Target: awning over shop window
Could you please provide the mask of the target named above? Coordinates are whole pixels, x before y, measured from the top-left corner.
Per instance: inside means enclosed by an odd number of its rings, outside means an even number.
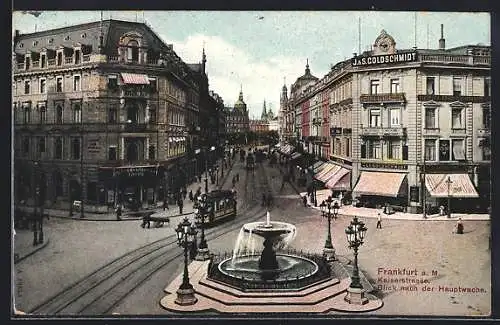
[[[353,196],[357,197],[361,195],[369,195],[378,196],[397,197],[402,195],[407,192],[406,186],[402,186],[403,182],[406,178],[406,174],[402,173],[376,172],[362,172],[358,182],[353,191]]]
[[[324,182],[331,176],[340,169],[340,166],[330,163],[325,163],[325,165],[320,172],[318,172],[315,176],[315,178],[319,181]]]
[[[288,144],[285,145],[280,147],[279,151],[283,154],[288,155],[289,155],[294,151],[294,147],[292,145]]]
[[[331,189],[338,190],[350,190],[350,170],[340,167],[335,173],[331,174],[331,176],[327,178],[325,182],[325,186]]]
[[[425,177],[426,183],[426,187],[430,195],[433,197],[448,198],[448,192],[450,197],[457,198],[475,198],[479,197],[479,196],[468,174],[426,174]],[[448,185],[449,183],[449,192],[448,191]]]
[[[292,154],[290,159],[294,160],[300,158],[302,155],[299,153],[296,152]]]
[[[149,79],[147,75],[140,74],[126,73],[121,73],[122,78],[125,84],[132,84],[145,85],[149,85]]]
[[[318,161],[314,163],[311,168],[312,168],[313,172],[314,175],[319,172],[325,163],[322,161]]]

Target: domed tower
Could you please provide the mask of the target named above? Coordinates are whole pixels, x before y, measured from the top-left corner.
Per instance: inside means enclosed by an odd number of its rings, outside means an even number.
[[[242,112],[246,112],[247,106],[243,99],[243,95],[242,88],[241,86],[239,96],[237,101],[235,102],[234,107],[235,110],[238,110]]]

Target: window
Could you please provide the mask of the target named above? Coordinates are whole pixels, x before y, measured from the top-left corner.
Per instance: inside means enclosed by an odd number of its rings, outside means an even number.
[[[399,81],[399,79],[392,79],[390,80],[391,90],[391,94],[395,94],[400,92]]]
[[[40,79],[40,94],[42,94],[46,93],[46,80],[44,79]]]
[[[346,157],[350,157],[350,138],[346,138],[345,141],[346,139],[346,155],[345,155]]]
[[[157,82],[156,78],[149,78],[149,88],[152,93],[158,92],[157,91]]]
[[[489,145],[483,145],[481,148],[482,156],[482,160],[491,160],[491,149]]]
[[[56,80],[56,92],[62,92],[63,90],[63,77],[57,77]]]
[[[138,48],[139,44],[134,40],[133,40],[128,43],[127,60],[130,62],[138,62],[139,60],[139,50]]]
[[[81,104],[79,103],[75,103],[73,107],[73,122],[76,123],[81,123],[82,121],[82,117]]]
[[[367,147],[368,151],[367,158],[372,159],[380,159],[381,157],[381,150],[380,141],[376,140],[368,140],[367,143]]]
[[[127,122],[130,123],[137,123],[138,121],[138,107],[132,104],[127,107]]]
[[[58,52],[60,53],[57,53],[57,65],[60,66],[62,65],[63,60],[63,56],[62,52]]]
[[[27,71],[30,67],[30,57],[28,56],[26,57],[25,58],[25,68]]]
[[[461,85],[462,79],[459,77],[453,77],[453,96],[461,96]]]
[[[482,117],[483,127],[487,129],[491,129],[490,128],[491,112],[489,107],[484,107],[482,111],[483,113]]]
[[[450,159],[450,141],[448,140],[439,140],[439,160],[442,161],[449,161]]]
[[[75,56],[75,64],[80,64],[81,60],[81,51],[79,50],[75,50],[74,54]]]
[[[156,149],[154,145],[150,145],[149,148],[149,160],[155,160],[155,157]]]
[[[40,119],[40,124],[42,124],[46,123],[46,108],[44,104],[43,103],[40,107],[39,105]]]
[[[436,159],[436,140],[432,139],[426,139],[424,145],[424,152],[425,160],[428,161],[435,161]]]
[[[109,89],[113,90],[118,88],[118,80],[116,75],[112,75],[108,76],[108,89]]]
[[[109,108],[108,117],[108,123],[116,123],[117,121],[117,108],[113,106]]]
[[[55,137],[54,140],[54,159],[62,159],[63,157],[63,142],[62,137]]]
[[[149,123],[156,123],[156,109],[152,108],[150,108],[148,109],[149,119]]]
[[[74,138],[71,138],[71,159],[76,160],[80,159],[80,138],[76,137],[72,137]]]
[[[56,124],[62,124],[63,122],[63,108],[59,103],[56,107],[56,118],[55,120]]]
[[[81,87],[80,83],[80,79],[81,77],[77,75],[76,74],[73,78],[73,91],[78,91],[82,90],[79,88]]]
[[[462,139],[454,139],[456,140],[452,140],[452,160],[465,160],[465,149],[464,145],[465,141]]]
[[[22,154],[24,157],[28,157],[29,156],[30,148],[30,139],[28,137],[24,137],[22,141]]]
[[[398,140],[389,140],[388,143],[388,158],[391,159],[401,159],[401,150],[400,141]]]
[[[30,92],[30,82],[31,81],[27,80],[25,81],[24,82],[24,94],[29,94]]]
[[[31,113],[31,109],[29,105],[25,104],[23,111],[24,113],[23,117],[23,121],[25,124],[29,124],[30,122]]]
[[[95,182],[88,182],[87,187],[87,198],[86,196],[87,201],[95,203],[97,202],[97,183]]]
[[[110,146],[108,149],[108,160],[113,161],[117,160],[117,147],[115,146]]]
[[[436,108],[434,107],[426,107],[425,110],[425,128],[428,129],[432,129],[437,128],[436,117]]]
[[[463,113],[464,109],[462,108],[452,108],[452,129],[464,129],[465,127],[464,123],[463,122]]]
[[[379,90],[379,80],[371,80],[370,85],[370,92],[373,96],[374,95],[378,94]]]
[[[370,115],[370,127],[379,127],[380,125],[380,109],[371,109],[369,113]]]
[[[37,149],[38,153],[44,153],[46,150],[45,138],[43,137],[38,137],[38,144]]]
[[[400,126],[400,112],[401,112],[400,108],[391,108],[389,111],[389,122],[390,126],[395,127]]]
[[[484,81],[484,96],[490,97],[491,95],[491,79],[489,78],[485,78]]]
[[[342,154],[341,151],[342,147],[341,149],[341,142],[340,138],[336,138],[335,141],[335,153],[336,155],[340,155]]]
[[[40,66],[41,68],[45,68],[46,66],[46,56],[47,55],[43,54],[41,56],[40,62]]]

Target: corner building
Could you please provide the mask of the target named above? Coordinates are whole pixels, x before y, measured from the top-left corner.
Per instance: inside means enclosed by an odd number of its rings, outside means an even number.
[[[319,175],[320,181],[334,192],[339,191],[351,194],[360,205],[375,207],[389,203],[407,212],[422,212],[425,203],[427,213],[436,213],[440,205],[448,209],[449,200],[452,212],[486,212],[490,204],[490,112],[491,95],[490,70],[491,51],[489,46],[469,45],[446,49],[444,36],[439,39],[439,49],[397,49],[395,40],[383,30],[373,44],[373,49],[335,65],[325,77],[296,96],[295,107],[317,107],[318,113],[312,112],[320,121],[313,118],[308,125],[313,137],[303,137],[309,147],[319,140],[317,136],[327,136],[330,144],[330,157],[325,159],[325,152],[313,151],[329,165],[338,165]],[[326,100],[329,105],[329,135],[323,127],[325,122],[321,107]],[[304,110],[300,113],[310,115],[309,111]]]
[[[187,131],[199,130],[200,88],[196,72],[189,68],[175,53],[172,46],[163,42],[150,27],[142,23],[108,20],[28,34],[16,33],[14,41],[13,66],[13,102],[15,170],[15,198],[17,203],[32,204],[34,187],[39,187],[46,206],[63,207],[77,199],[85,202],[87,211],[101,210],[132,196],[144,206],[165,200],[167,193],[174,193],[186,180],[188,172],[168,174],[168,170],[175,164],[182,165],[188,170],[191,164],[184,162],[187,151],[192,151],[199,146],[199,135]],[[203,72],[206,59],[203,52]]]

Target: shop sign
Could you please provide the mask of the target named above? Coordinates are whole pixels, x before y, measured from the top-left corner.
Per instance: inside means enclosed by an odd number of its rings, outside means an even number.
[[[360,57],[356,57],[352,59],[352,66],[362,66],[382,64],[403,63],[417,61],[417,52],[409,52],[411,53],[391,54],[375,56]]]

